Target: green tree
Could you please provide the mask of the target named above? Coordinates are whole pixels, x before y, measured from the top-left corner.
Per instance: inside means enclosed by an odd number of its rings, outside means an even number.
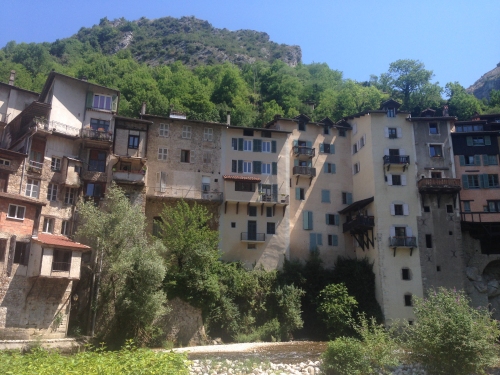
[[[476,114],[482,112],[482,103],[476,98],[472,95],[467,93],[463,87],[457,82],[446,84],[445,88],[445,92],[448,97],[449,95],[449,114],[453,116],[457,116],[460,121],[468,120]]]
[[[404,335],[410,354],[410,360],[423,366],[430,375],[454,375],[483,374],[487,368],[494,365],[498,362],[498,347],[497,342],[500,332],[497,322],[491,318],[491,314],[486,307],[482,308],[473,308],[470,304],[470,300],[463,291],[454,291],[441,288],[436,291],[431,291],[426,299],[414,298],[414,311],[416,319],[413,325],[407,326]]]
[[[329,335],[333,338],[352,334],[352,324],[354,321],[354,315],[357,308],[358,304],[355,298],[349,295],[348,291],[344,284],[340,283],[341,284],[330,284],[319,293],[318,310],[319,314],[325,322],[329,330]]]
[[[103,339],[122,344],[126,338],[136,338],[138,342],[146,344],[152,339],[151,335],[155,323],[166,311],[164,305],[167,298],[161,288],[166,271],[161,256],[165,250],[161,243],[155,239],[149,242],[145,230],[145,217],[139,206],[131,205],[123,191],[114,185],[108,191],[101,207],[96,206],[93,201],[79,203],[77,207],[80,221],[76,237],[93,248],[96,254],[92,272],[98,277],[99,294],[96,306],[98,319],[96,329],[97,335]]]

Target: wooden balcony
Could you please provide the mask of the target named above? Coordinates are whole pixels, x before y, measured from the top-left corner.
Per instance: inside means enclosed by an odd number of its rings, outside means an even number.
[[[420,193],[458,193],[461,189],[461,183],[460,179],[448,178],[423,178],[418,181],[417,184]]]
[[[315,148],[308,147],[304,146],[293,146],[293,152],[296,157],[300,157],[298,158],[304,157],[305,159],[312,158],[315,156]]]
[[[373,228],[374,226],[374,216],[358,216],[353,219],[343,224],[343,233],[348,232],[361,233]]]
[[[244,242],[265,242],[266,233],[256,233],[242,232],[241,235],[241,241]]]
[[[306,176],[312,178],[316,176],[316,168],[303,166],[294,166],[293,169],[293,175],[296,176]]]

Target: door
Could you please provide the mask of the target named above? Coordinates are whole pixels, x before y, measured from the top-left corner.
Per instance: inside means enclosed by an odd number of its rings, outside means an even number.
[[[257,238],[257,226],[256,221],[248,221],[248,240],[253,240],[254,242]]]

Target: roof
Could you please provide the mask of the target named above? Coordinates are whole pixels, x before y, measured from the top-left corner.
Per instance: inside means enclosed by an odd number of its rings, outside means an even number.
[[[153,123],[152,121],[128,117],[114,115],[115,120],[119,120],[135,122],[144,124],[148,124],[148,125]]]
[[[9,199],[10,199],[39,206],[46,206],[46,203],[37,200],[29,197],[17,194],[8,193],[4,192],[0,192],[0,198]]]
[[[418,121],[425,121],[429,122],[434,121],[457,121],[458,119],[457,117],[453,116],[438,116],[436,117],[410,117],[406,118],[406,120],[411,122]]]
[[[227,175],[223,175],[224,180],[240,181],[259,182],[261,181],[261,178],[256,177],[244,176]]]
[[[10,157],[17,158],[21,159],[26,157],[28,155],[26,154],[15,151],[0,148],[0,155]]]
[[[343,214],[361,209],[363,208],[374,201],[374,197],[369,198],[357,201],[348,206],[342,210],[339,211],[340,214]]]
[[[387,108],[398,108],[402,105],[400,103],[396,101],[391,98],[381,103],[380,108],[380,109]]]
[[[375,113],[385,114],[388,112],[385,110],[368,110],[346,116],[342,118],[339,122],[343,120],[353,119],[353,118],[357,117],[361,117],[368,114]],[[397,114],[411,114],[411,112],[407,111],[399,111],[398,109]]]
[[[161,116],[163,115],[144,114],[140,114],[141,118],[152,118],[163,119],[167,121],[179,121],[183,122],[183,121],[195,123],[206,124],[222,126],[228,126],[227,124],[223,123],[214,122],[198,120],[186,119],[176,118],[172,118],[167,115]]]
[[[54,247],[72,249],[76,249],[84,251],[90,250],[90,247],[77,242],[72,241],[67,236],[49,234],[45,233],[41,233],[35,238],[33,238],[33,241],[40,243],[44,245],[49,245]]]
[[[36,92],[25,89],[12,85],[6,84],[8,83],[0,82],[0,86],[3,86],[7,87],[24,92],[38,96],[41,95],[37,92]]]

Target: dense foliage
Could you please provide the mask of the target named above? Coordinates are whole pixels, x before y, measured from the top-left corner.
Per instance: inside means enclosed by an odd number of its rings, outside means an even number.
[[[173,374],[180,375],[185,375],[189,373],[185,362],[187,358],[182,354],[162,352],[156,352],[146,349],[137,349],[129,343],[124,348],[118,351],[108,351],[101,347],[94,350],[90,350],[70,356],[62,355],[55,351],[48,351],[38,348],[33,349],[30,353],[24,354],[17,352],[0,351],[0,373],[7,375],[43,375],[66,374],[93,375],[97,374],[104,375],[113,375],[117,374],[128,375],[142,374],[147,375]]]
[[[401,108],[417,115],[428,106],[439,110],[446,102],[441,95],[449,96],[450,114],[465,120],[476,112],[500,111],[497,94],[492,93],[489,101],[480,101],[468,93],[457,83],[448,83],[445,88],[431,82],[433,74],[421,61],[404,59],[391,63],[387,72],[370,78],[366,83],[343,78],[342,72],[332,69],[326,63],[287,65],[284,61],[290,47],[269,42],[267,34],[244,30],[236,32],[214,29],[208,22],[187,18],[161,18],[153,21],[142,19],[134,23],[121,19],[110,22],[106,18],[93,28],[82,28],[75,36],[50,43],[16,43],[12,41],[0,50],[0,81],[7,81],[10,70],[16,70],[16,85],[24,89],[40,91],[48,73],[52,70],[78,78],[85,76],[92,82],[119,89],[121,93],[119,107],[120,115],[136,117],[143,102],[147,102],[147,113],[167,116],[171,107],[186,112],[189,118],[208,121],[225,122],[227,109],[232,111],[231,124],[246,126],[261,126],[272,119],[275,114],[291,117],[303,113],[318,121],[326,117],[336,120],[348,115],[366,110],[378,109],[382,100],[392,97],[404,104]],[[232,57],[241,55],[241,48],[251,58],[239,60],[237,65],[228,62]],[[123,44],[123,38],[132,32],[133,36],[129,44]],[[229,56],[218,60],[214,57],[219,53]],[[206,57],[202,59],[193,58],[198,52]],[[310,106],[311,102],[315,104],[315,110]]]
[[[347,289],[344,284],[330,284],[319,293],[319,303],[318,312],[329,329],[330,338],[334,338],[347,335],[352,334],[351,327],[354,320],[354,314],[358,304],[354,297],[350,296]]]
[[[498,363],[499,357],[499,349],[496,343],[500,334],[500,330],[497,321],[491,319],[491,314],[486,307],[482,308],[472,308],[469,299],[463,291],[454,291],[441,288],[437,291],[431,292],[427,298],[414,300],[414,311],[416,318],[415,324],[406,327],[405,334],[406,344],[409,350],[411,361],[422,364],[428,373],[432,375],[446,375],[450,374],[463,375],[484,373],[487,368]]]

